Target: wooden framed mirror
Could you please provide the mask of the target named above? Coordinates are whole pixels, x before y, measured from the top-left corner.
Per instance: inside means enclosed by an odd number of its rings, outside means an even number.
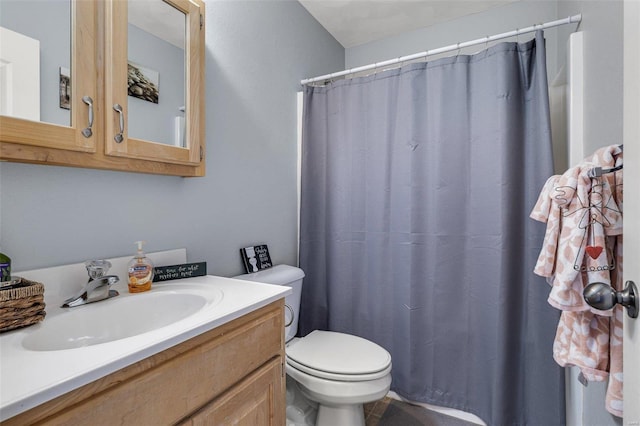
[[[204,37],[201,30],[201,13],[199,5],[190,0],[138,0],[129,4],[119,1],[106,1],[106,22],[112,23],[105,31],[105,63],[110,65],[105,72],[105,109],[107,116],[107,125],[105,142],[107,155],[186,164],[199,164],[204,154],[202,138],[203,114],[202,78]]]
[[[0,6],[0,18],[2,55],[11,55],[9,46],[18,47],[15,56],[0,59],[0,105],[0,141],[26,145],[95,153],[98,134],[95,128],[97,85],[95,45],[96,41],[95,2],[58,0],[40,4],[36,9],[18,1],[3,2]],[[9,146],[8,150],[19,157],[18,146]]]

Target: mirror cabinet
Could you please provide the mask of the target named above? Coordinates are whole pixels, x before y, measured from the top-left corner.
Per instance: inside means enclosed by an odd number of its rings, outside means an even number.
[[[104,0],[100,1],[56,0],[45,4],[63,9],[61,22],[48,22],[52,12],[42,11],[42,22],[30,22],[22,27],[49,28],[50,33],[63,37],[53,50],[48,44],[53,39],[49,35],[27,30],[21,32],[19,17],[12,17],[21,13],[33,20],[33,15],[26,2],[12,1],[0,3],[1,55],[9,55],[3,45],[14,36],[36,44],[35,65],[25,62],[23,52],[16,59],[0,57],[0,160],[184,176],[204,176],[204,3],[200,0]],[[35,69],[35,81],[25,85],[22,69]],[[24,86],[35,89],[35,95],[28,105],[19,95],[27,92]],[[38,42],[40,51],[38,64]]]

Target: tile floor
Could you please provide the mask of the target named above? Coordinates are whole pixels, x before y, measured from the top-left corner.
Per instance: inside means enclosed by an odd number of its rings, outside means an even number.
[[[377,401],[364,405],[365,423],[366,426],[478,426],[472,423],[418,406],[403,402],[387,397]]]
[[[364,404],[365,426],[381,426],[380,421],[390,402],[392,398],[386,397],[382,399],[371,403]]]

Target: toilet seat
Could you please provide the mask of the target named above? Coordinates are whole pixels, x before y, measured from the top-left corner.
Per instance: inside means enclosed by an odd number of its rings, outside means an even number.
[[[391,356],[385,349],[374,343],[360,337],[342,333],[316,330],[286,348],[287,363],[293,368],[313,376],[331,380],[352,382],[374,380],[388,375],[391,369]]]

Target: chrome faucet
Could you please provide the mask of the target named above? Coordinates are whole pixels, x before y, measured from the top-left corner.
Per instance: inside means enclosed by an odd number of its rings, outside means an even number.
[[[105,260],[96,260],[84,262],[89,275],[89,279],[87,283],[79,293],[65,301],[61,307],[66,308],[83,305],[111,298],[120,295],[116,290],[111,290],[110,286],[118,282],[120,278],[116,275],[104,275],[111,266],[111,263]]]

